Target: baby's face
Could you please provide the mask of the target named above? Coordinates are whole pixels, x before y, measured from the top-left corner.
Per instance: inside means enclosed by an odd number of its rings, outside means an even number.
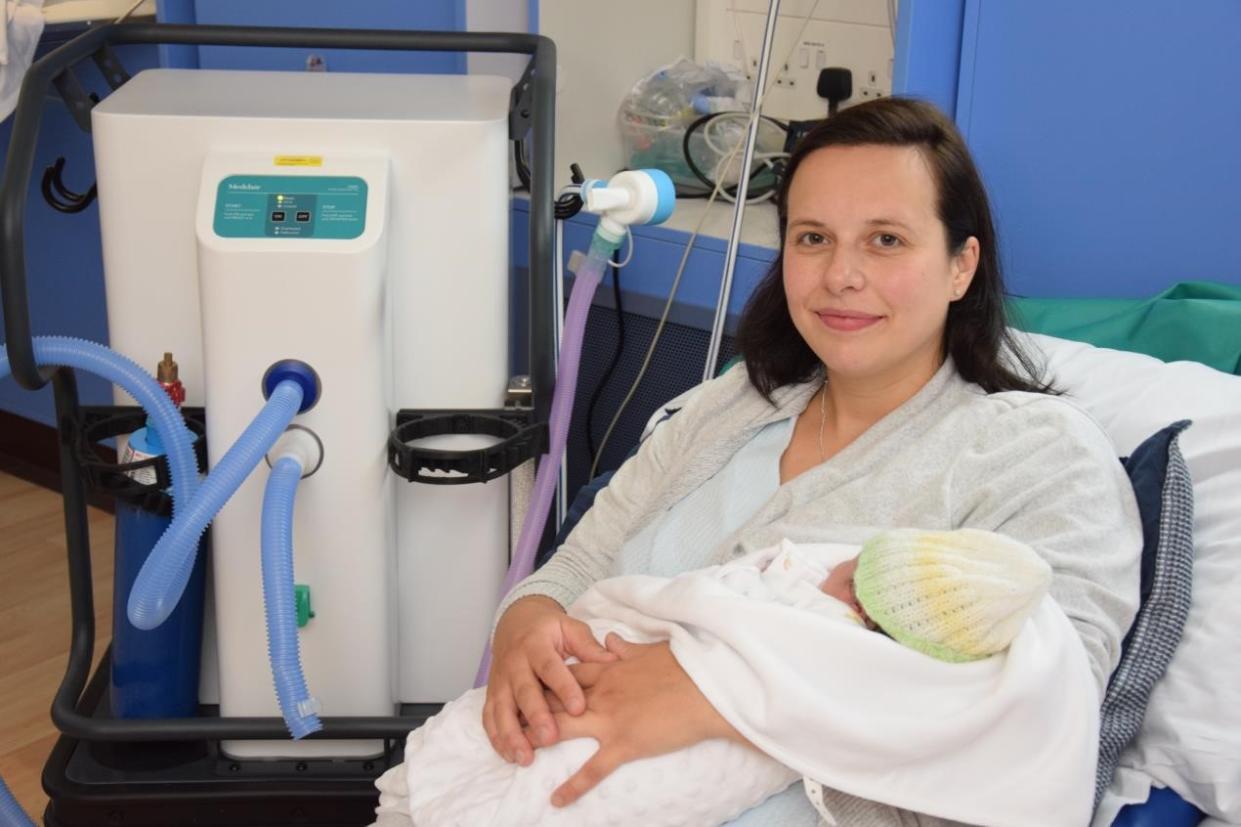
[[[849,606],[863,621],[870,628],[874,627],[857,599],[854,587],[854,575],[857,565],[857,556],[837,565],[829,574],[820,587],[824,593],[837,599]]]

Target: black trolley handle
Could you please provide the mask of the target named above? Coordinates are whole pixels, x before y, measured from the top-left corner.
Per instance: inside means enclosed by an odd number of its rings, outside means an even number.
[[[510,113],[511,137],[520,138],[528,124],[533,130],[533,147],[529,238],[530,366],[536,422],[547,420],[554,381],[554,343],[552,283],[553,263],[553,185],[556,55],[552,40],[536,34],[175,25],[125,22],[95,27],[43,57],[28,70],[21,87],[0,193],[0,287],[11,372],[21,386],[34,391],[50,381],[51,370],[40,370],[34,359],[29,314],[23,235],[27,189],[32,175],[44,97],[58,75],[107,46],[133,44],[208,45],[527,54],[532,57],[530,67],[514,91],[515,113]]]

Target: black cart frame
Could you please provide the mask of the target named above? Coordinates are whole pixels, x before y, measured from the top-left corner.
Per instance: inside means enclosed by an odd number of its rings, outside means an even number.
[[[67,668],[52,706],[52,720],[63,735],[45,769],[44,785],[53,796],[47,823],[65,824],[53,817],[57,781],[49,776],[63,770],[74,742],[111,743],[119,750],[145,743],[288,738],[281,718],[228,718],[208,715],[185,719],[119,720],[97,715],[109,659],[106,655],[88,688],[95,633],[85,482],[75,451],[80,409],[74,370],[36,365],[29,313],[24,248],[24,221],[45,95],[52,89],[79,88],[70,71],[78,63],[92,57],[113,89],[128,79],[111,54],[110,47],[137,44],[329,48],[401,51],[512,53],[530,55],[530,64],[511,95],[510,137],[517,139],[532,131],[529,245],[529,358],[535,423],[547,421],[554,382],[553,216],[553,163],[556,47],[548,38],[530,34],[165,25],[153,23],[127,23],[96,26],[35,62],[22,85],[0,192],[0,286],[11,371],[20,385],[34,391],[51,382],[54,392],[72,613],[72,639]],[[240,817],[246,801],[271,803],[274,795],[300,801],[283,810],[294,823],[350,823],[316,818],[314,809],[349,789],[357,799],[358,782],[296,775],[306,767],[301,761],[286,782],[267,784],[260,795],[225,788],[226,778],[213,785],[216,805],[228,801]],[[315,739],[399,739],[439,709],[438,703],[403,706],[401,715],[390,717],[325,717]],[[139,785],[119,785],[103,796],[122,808],[108,811],[108,821],[129,824],[161,823],[128,816],[123,802],[144,795]],[[88,126],[90,98],[65,99],[81,125]],[[171,807],[179,794],[170,788],[167,793],[146,792],[147,797]],[[192,823],[251,823],[251,819],[232,820],[217,806],[223,821],[197,820]],[[279,823],[268,805],[260,823]],[[367,765],[361,781],[370,789],[373,767]],[[175,818],[167,808],[162,817]]]

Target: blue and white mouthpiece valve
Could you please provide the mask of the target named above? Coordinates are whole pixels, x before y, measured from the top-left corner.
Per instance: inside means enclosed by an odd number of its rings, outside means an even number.
[[[601,215],[599,230],[617,241],[623,238],[627,226],[635,224],[660,224],[672,214],[676,201],[674,183],[664,171],[655,169],[625,171],[617,174],[605,184],[599,180],[583,184],[584,210]]]

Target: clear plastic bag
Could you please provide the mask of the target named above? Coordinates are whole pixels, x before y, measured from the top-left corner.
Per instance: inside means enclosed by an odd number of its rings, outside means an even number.
[[[703,115],[718,112],[749,112],[750,84],[734,70],[715,64],[703,66],[683,57],[636,83],[622,101],[617,114],[629,168],[657,168],[667,172],[677,185],[702,190],[704,183],[693,174],[684,157],[683,142],[687,128]],[[706,129],[699,129],[691,136],[690,151],[697,166],[709,176],[717,171],[720,162],[745,136],[745,118],[728,118],[713,127],[709,138]],[[760,131],[759,147],[779,151],[783,140],[778,130],[768,125]],[[734,162],[725,183],[735,183],[738,163]]]

